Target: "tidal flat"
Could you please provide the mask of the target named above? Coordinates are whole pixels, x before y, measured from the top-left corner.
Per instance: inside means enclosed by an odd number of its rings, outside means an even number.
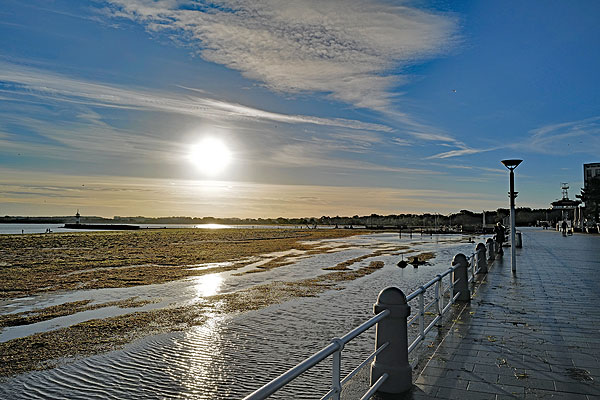
[[[336,251],[322,242],[367,233],[359,230],[234,229],[220,230],[174,229],[127,232],[102,232],[0,236],[0,298],[6,302],[16,298],[74,291],[154,285],[186,278],[242,269],[247,265],[259,264],[237,275],[262,272],[292,263],[295,258],[284,255],[311,255]],[[144,311],[134,310],[151,302],[132,297],[119,301],[111,301],[92,304],[90,298],[0,315],[0,328],[24,326],[104,307],[120,307],[135,311],[122,315],[95,319],[56,329],[35,333],[0,343],[0,376],[8,376],[32,370],[50,368],[65,360],[115,349],[135,339],[151,334],[184,329],[203,323],[208,312],[231,313],[258,309],[299,297],[312,297],[325,290],[335,288],[340,282],[357,279],[383,267],[383,262],[374,261],[353,269],[347,267],[386,252],[402,251],[405,245],[372,251],[365,255],[323,268],[323,274],[290,282],[277,281],[256,285],[230,293],[207,296],[201,304],[178,305]],[[265,259],[265,263],[256,263],[262,254],[283,254]],[[347,245],[340,244],[337,250],[345,249]]]
[[[346,237],[366,232],[355,230],[237,229],[209,230],[200,229],[159,229],[155,230],[97,232],[18,235],[0,235],[0,299],[19,297],[60,290],[111,288],[153,284],[230,269],[238,269],[243,265],[237,261],[252,256],[295,249],[302,250],[312,250],[314,246],[305,242]],[[233,264],[206,269],[194,269],[189,266],[232,261]]]

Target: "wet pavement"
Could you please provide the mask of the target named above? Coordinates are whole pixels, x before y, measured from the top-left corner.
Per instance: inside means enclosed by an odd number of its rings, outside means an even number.
[[[440,345],[420,373],[413,375],[416,384],[408,395],[385,396],[386,399],[508,399],[513,398],[600,399],[600,277],[600,236],[580,234],[564,237],[558,232],[545,230],[523,229],[523,249],[517,249],[517,272],[512,274],[510,264],[510,250],[506,251],[503,260],[496,260],[470,303],[451,327]]]

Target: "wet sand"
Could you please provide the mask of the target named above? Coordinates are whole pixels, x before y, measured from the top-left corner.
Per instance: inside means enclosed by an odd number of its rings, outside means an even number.
[[[240,261],[252,256],[295,249],[311,254],[326,252],[318,240],[341,238],[369,232],[344,230],[203,230],[180,229],[164,231],[105,232],[41,235],[9,235],[0,237],[0,255],[3,263],[0,267],[0,296],[5,299],[50,292],[80,289],[115,288],[168,282],[188,277],[236,269],[249,265],[252,261]],[[299,297],[312,297],[345,281],[357,279],[383,267],[383,262],[377,261],[352,269],[348,267],[366,259],[383,254],[381,250],[333,266],[314,278],[291,282],[273,282],[230,293],[206,297],[205,303],[158,309],[87,321],[64,328],[35,334],[0,343],[0,376],[9,376],[27,371],[50,368],[73,359],[116,349],[133,340],[151,334],[185,329],[203,323],[208,313],[230,313],[254,310]],[[91,309],[112,306],[134,308],[148,303],[132,298],[124,301],[92,304],[84,300],[19,313],[0,315],[0,327],[25,325]],[[255,273],[290,264],[284,256],[264,264],[249,273]],[[204,269],[193,269],[192,265],[230,261],[227,265]],[[398,252],[406,248],[400,246],[386,251]]]
[[[19,235],[0,235],[0,299],[12,298],[60,290],[89,289],[123,287],[161,283],[188,277],[240,268],[244,265],[236,262],[251,256],[293,249],[311,250],[313,245],[302,243],[309,240],[340,238],[366,233],[365,231],[349,230],[237,229],[212,230],[190,229],[172,229],[128,232],[104,232]],[[233,265],[201,270],[191,269],[195,264],[234,261]]]

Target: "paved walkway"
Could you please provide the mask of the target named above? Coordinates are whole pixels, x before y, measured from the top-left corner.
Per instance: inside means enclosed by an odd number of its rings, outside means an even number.
[[[517,249],[517,271],[514,276],[510,267],[510,249],[506,250],[503,260],[496,261],[468,307],[464,311],[416,380],[415,387],[409,395],[395,398],[412,399],[443,398],[448,399],[512,399],[517,398],[600,399],[600,236],[578,234],[566,237],[555,231],[525,229],[523,233],[523,249]]]

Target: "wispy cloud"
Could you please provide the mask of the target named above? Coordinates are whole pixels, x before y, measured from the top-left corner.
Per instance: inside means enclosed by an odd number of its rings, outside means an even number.
[[[554,124],[543,126],[530,131],[529,136],[525,142],[518,143],[513,147],[520,148],[525,148],[529,151],[555,155],[573,153],[585,153],[597,155],[600,154],[600,116],[593,117],[580,120]]]
[[[117,86],[74,79],[10,63],[0,62],[0,84],[11,85],[10,89],[4,89],[0,91],[11,95],[14,101],[16,95],[37,97],[47,101],[55,101],[97,107],[121,108],[139,110],[159,111],[221,120],[226,119],[234,120],[245,119],[264,120],[292,124],[309,124],[386,132],[392,131],[391,127],[385,125],[339,118],[325,118],[302,115],[281,114],[205,97],[193,96],[186,96],[179,94],[127,88]]]
[[[11,154],[22,154],[60,160],[66,157],[73,162],[97,161],[101,163],[118,156],[122,162],[143,164],[145,160],[157,160],[175,165],[181,163],[187,152],[184,133],[165,133],[156,128],[137,124],[128,128],[132,124],[115,124],[106,109],[122,109],[138,111],[157,111],[185,116],[190,120],[212,121],[213,126],[230,126],[244,132],[243,137],[247,144],[242,159],[248,165],[274,165],[281,167],[302,165],[316,168],[324,166],[344,169],[372,171],[410,171],[371,162],[350,160],[349,153],[371,153],[373,145],[380,144],[384,135],[394,130],[386,125],[341,118],[327,118],[276,113],[198,95],[161,92],[86,81],[6,62],[0,62],[0,91],[6,95],[0,101],[8,101],[17,113],[0,110],[0,147]],[[36,133],[34,141],[16,133],[23,130]],[[58,106],[55,111],[48,111],[47,105]],[[184,126],[183,118],[175,118]],[[336,156],[331,153],[345,153]],[[300,147],[304,153],[298,154]]]
[[[296,143],[282,146],[275,151],[269,159],[263,160],[263,162],[275,166],[282,166],[280,165],[294,166],[329,167],[353,171],[361,170],[366,171],[391,172],[407,174],[425,174],[429,175],[436,174],[441,174],[430,170],[414,168],[405,168],[365,161],[344,159],[330,156],[331,149],[319,143]]]
[[[382,111],[388,109],[391,97],[390,90],[407,79],[397,72],[409,64],[446,52],[452,45],[456,37],[457,21],[452,16],[416,9],[404,4],[392,4],[382,1],[340,0],[300,0],[285,2],[274,0],[160,1],[134,0],[108,0],[110,6],[102,11],[110,16],[127,18],[142,23],[151,33],[165,33],[175,41],[189,46],[206,60],[220,64],[239,71],[246,77],[263,83],[272,90],[289,93],[308,92],[322,92],[337,100],[358,106]]]
[[[462,156],[467,155],[476,154],[494,150],[492,149],[477,149],[464,147],[460,149],[439,153],[426,158],[431,159],[443,159]]]

